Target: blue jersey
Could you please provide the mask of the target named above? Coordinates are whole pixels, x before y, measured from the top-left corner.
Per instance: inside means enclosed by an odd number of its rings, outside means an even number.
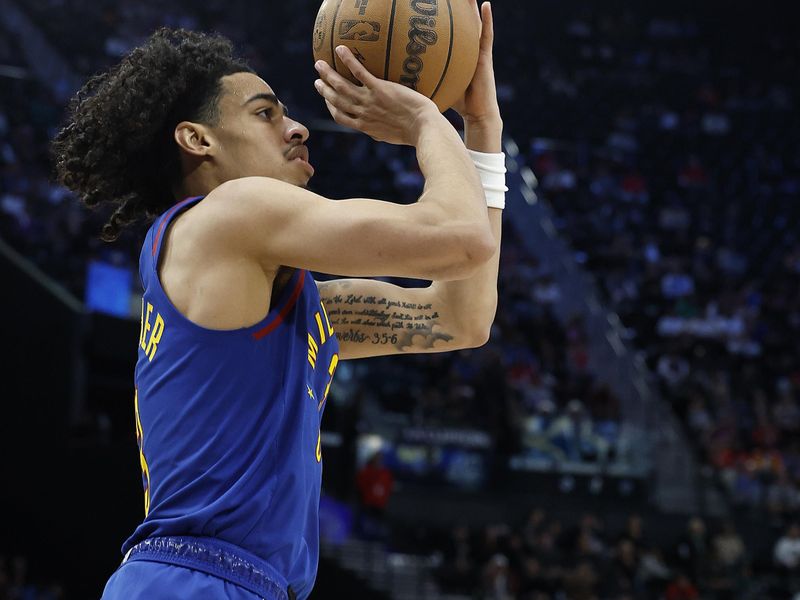
[[[203,199],[189,197],[157,218],[148,232],[140,257],[140,274],[144,290],[137,364],[135,372],[135,412],[144,487],[145,519],[123,546],[123,553],[146,537],[170,535],[210,536],[236,545],[269,562],[302,599],[309,595],[315,578],[318,560],[318,513],[322,471],[320,420],[338,359],[338,343],[310,272],[296,269],[266,317],[251,327],[224,331],[207,329],[189,321],[173,306],[162,288],[157,269],[165,232],[176,215]]]

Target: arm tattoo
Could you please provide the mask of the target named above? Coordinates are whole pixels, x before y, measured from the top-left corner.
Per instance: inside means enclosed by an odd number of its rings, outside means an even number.
[[[342,291],[327,298],[328,316],[340,342],[381,345],[390,344],[399,350],[434,348],[435,341],[451,341],[454,337],[441,329],[440,316],[433,304],[418,304],[383,296],[369,296],[343,293],[348,284],[341,284],[336,291]]]

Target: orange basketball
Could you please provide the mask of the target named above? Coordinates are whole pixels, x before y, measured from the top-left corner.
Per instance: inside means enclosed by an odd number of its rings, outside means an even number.
[[[379,78],[399,83],[416,90],[432,99],[442,112],[451,107],[463,94],[472,79],[477,65],[481,25],[474,0],[324,0],[319,10],[313,31],[313,51],[315,60],[324,60],[344,76],[355,82],[346,66],[336,56],[334,50],[337,45],[347,45],[370,73]]]

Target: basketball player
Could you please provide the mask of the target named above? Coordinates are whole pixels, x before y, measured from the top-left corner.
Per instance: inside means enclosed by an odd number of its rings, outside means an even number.
[[[369,199],[331,201],[304,189],[313,172],[306,145],[308,130],[290,117],[271,87],[234,56],[226,39],[178,30],[160,30],[111,70],[91,79],[73,101],[68,122],[53,143],[60,179],[90,206],[108,205],[116,207],[102,234],[109,241],[140,217],[154,217],[140,254],[140,275],[144,290],[135,385],[135,420],[144,488],[144,519],[123,546],[124,560],[105,586],[104,600],[308,598],[317,570],[321,473],[320,420],[338,361],[387,354],[449,351],[484,344],[495,312],[501,212],[502,191],[501,123],[493,81],[491,11],[485,4],[480,64],[473,82],[457,108],[466,120],[466,145],[429,99],[403,86],[376,79],[344,48],[336,51],[363,86],[353,85],[323,63],[315,84],[335,120],[385,142],[415,146],[426,188],[416,205],[405,206]],[[427,289],[405,289],[372,279],[348,279],[316,284],[309,271],[360,277],[392,275],[433,280]]]

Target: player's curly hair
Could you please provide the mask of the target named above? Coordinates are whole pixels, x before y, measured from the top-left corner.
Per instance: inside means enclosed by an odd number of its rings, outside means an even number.
[[[183,120],[215,125],[219,117],[218,108],[223,76],[239,72],[253,72],[245,62],[234,56],[232,44],[225,37],[178,29],[160,28],[141,46],[134,49],[115,67],[90,79],[71,101],[65,125],[54,139],[52,146],[58,181],[74,192],[88,207],[112,206],[113,212],[102,230],[102,239],[113,242],[126,226],[142,218],[153,218],[173,204],[172,186],[182,177],[179,150],[173,138],[174,127]]]

